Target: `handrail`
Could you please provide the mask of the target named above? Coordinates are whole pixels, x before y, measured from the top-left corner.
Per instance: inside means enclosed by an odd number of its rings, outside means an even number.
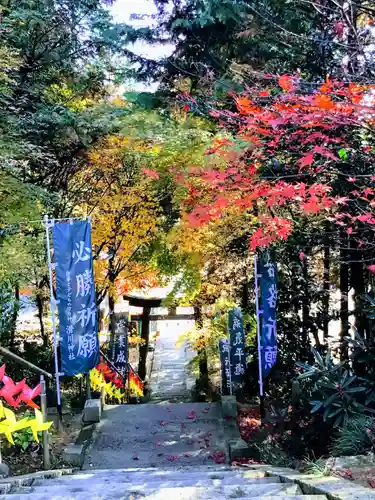
[[[47,406],[46,383],[44,377],[45,376],[53,380],[53,375],[21,357],[5,348],[0,345],[0,353],[18,363],[26,367],[35,372],[40,374],[40,404],[42,415],[42,420],[45,424],[47,421],[48,408]],[[43,446],[43,462],[45,470],[49,470],[51,467],[48,430],[42,430]]]
[[[0,347],[0,353],[18,363],[26,367],[35,372],[45,376],[51,379],[53,378],[53,375],[46,371],[38,367],[32,363],[24,359],[16,354],[1,346]]]

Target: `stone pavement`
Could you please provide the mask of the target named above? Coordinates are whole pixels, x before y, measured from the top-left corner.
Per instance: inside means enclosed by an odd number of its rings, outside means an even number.
[[[195,380],[189,375],[188,368],[188,364],[194,355],[189,349],[185,341],[176,348],[178,337],[172,328],[162,332],[161,336],[157,339],[155,347],[154,359],[150,382],[151,396],[151,401],[162,401],[166,402],[187,401],[191,400],[191,389],[193,388]]]
[[[178,333],[168,328],[157,340],[155,350],[153,368],[151,376],[151,402],[147,404],[106,406],[92,446],[86,455],[84,469],[144,467],[181,467],[194,465],[213,464],[219,455],[224,461],[226,454],[226,445],[220,407],[218,403],[187,403],[191,398],[190,388],[194,383],[189,377],[187,366],[193,354],[187,348],[186,343],[176,348]]]
[[[84,469],[90,469],[142,467],[182,467],[194,465],[215,464],[216,457],[224,458],[226,447],[220,407],[218,403],[193,403],[151,404],[106,406],[102,420],[98,426],[97,433],[92,446],[87,452],[84,464]]]

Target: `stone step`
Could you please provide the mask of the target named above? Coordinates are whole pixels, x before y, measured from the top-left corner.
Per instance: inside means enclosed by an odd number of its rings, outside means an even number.
[[[172,403],[177,403],[188,402],[191,398],[190,394],[182,397],[181,395],[177,396],[167,397],[165,396],[151,397],[151,401],[156,404],[164,404],[165,402]]]
[[[327,500],[327,497],[324,495],[286,495],[282,494],[277,497],[281,500]],[[251,499],[252,500],[260,500],[265,499],[270,500],[270,498],[266,493],[265,495],[253,497],[254,496],[248,497],[250,496],[242,497],[233,497],[237,500],[249,500],[250,497]],[[362,499],[365,500],[367,499]]]
[[[189,451],[171,455],[161,451],[157,453],[151,453],[147,450],[138,450],[125,455],[124,452],[110,450],[106,451],[102,450],[99,458],[95,454],[88,456],[85,463],[87,467],[91,467],[96,470],[107,466],[112,463],[114,466],[127,467],[134,465],[141,467],[153,466],[151,467],[161,466],[171,468],[178,468],[182,467],[186,464],[191,466],[208,465],[213,464],[212,453],[217,450],[204,449],[196,453]]]
[[[211,467],[203,467],[196,468],[188,467],[175,470],[147,469],[117,469],[95,470],[93,474],[89,471],[83,471],[54,479],[53,484],[67,481],[70,482],[91,480],[94,474],[96,478],[101,478],[105,479],[109,477],[117,481],[132,482],[139,482],[159,480],[178,481],[182,478],[188,478],[196,480],[201,479],[207,479],[211,480],[218,479],[235,478],[239,481],[251,481],[261,479],[274,479],[269,482],[278,482],[278,478],[274,478],[265,477],[265,471],[259,470],[235,470],[229,466],[220,468],[216,465]],[[43,479],[38,479],[35,481],[46,481]]]
[[[130,489],[132,488],[141,490],[145,488],[155,491],[161,488],[169,488],[178,487],[178,488],[195,486],[200,487],[207,487],[238,486],[242,484],[241,479],[228,475],[222,478],[192,477],[185,477],[181,472],[180,477],[176,474],[173,480],[166,478],[153,478],[149,480],[129,476],[122,478],[118,476],[101,476],[95,475],[95,482],[100,484],[104,487],[107,485],[111,487],[117,485],[119,489],[123,488]],[[54,488],[64,486],[68,489],[75,489],[76,487],[89,488],[91,487],[92,478],[74,480],[73,476],[70,481],[63,479],[57,479],[53,481],[37,480],[32,484],[30,491],[39,491],[46,488]],[[267,477],[265,478],[254,478],[246,480],[245,485],[253,485],[257,487],[264,484],[276,484],[281,482],[276,478]]]
[[[195,488],[194,490],[190,489],[180,489],[172,490],[173,496],[168,499],[170,500],[217,500],[218,496],[207,495],[200,489]],[[78,493],[67,496],[65,492],[57,494],[53,494],[49,493],[45,495],[38,496],[37,500],[88,500],[88,499],[85,493],[80,494]],[[137,500],[137,498],[133,493],[129,493],[120,496],[118,495],[97,494],[89,499],[91,500],[120,500]],[[327,500],[326,496],[318,495],[281,495],[277,497],[281,500]],[[10,495],[0,496],[0,500],[31,500],[32,497],[28,494]],[[165,500],[165,491],[163,490],[160,492],[156,492],[146,497],[139,497],[143,500]],[[251,500],[261,500],[265,499],[270,500],[270,496],[266,495],[260,496],[250,496]],[[238,500],[249,500],[248,496],[244,497],[234,497]],[[226,500],[224,496],[219,498]]]
[[[124,438],[129,439],[143,439],[149,436],[150,442],[154,441],[152,436],[160,435],[162,439],[167,439],[170,434],[173,438],[179,436],[193,439],[206,437],[210,432],[213,436],[217,432],[222,431],[223,427],[222,423],[211,419],[206,420],[202,419],[181,420],[162,420],[155,422],[149,422],[135,427],[128,424],[123,426],[117,436],[112,436],[113,427],[107,424],[106,428],[99,432],[99,438],[102,436],[113,437],[113,439],[119,441]]]
[[[133,466],[131,467],[110,468],[97,470],[83,470],[78,473],[81,474],[87,474],[92,476],[99,473],[101,474],[107,472],[108,474],[125,473],[143,473],[150,474],[155,473],[168,474],[172,472],[167,469],[156,467],[137,467]],[[180,469],[185,473],[192,473],[196,472],[211,473],[220,473],[224,471],[258,472],[264,472],[269,466],[264,468],[260,466],[259,470],[254,468],[250,469],[246,468],[233,468],[232,466],[224,464],[212,464],[208,465],[203,465],[198,467],[194,466],[186,466]],[[175,470],[172,471],[174,474]]]
[[[150,444],[133,442],[129,444],[126,450],[121,450],[126,461],[131,460],[135,462],[148,458],[146,453],[154,464],[158,457],[162,457],[167,458],[171,456],[176,456],[188,465],[190,461],[187,458],[193,459],[199,457],[203,457],[218,451],[219,450],[225,452],[225,444],[222,445],[224,437],[222,440],[216,440],[215,442],[198,444],[191,444],[169,441],[169,443],[157,445],[158,442]],[[118,454],[120,452],[115,450],[114,453]],[[135,455],[138,459],[134,459]]]
[[[175,500],[180,499],[196,499],[239,498],[268,497],[273,498],[285,495],[298,495],[302,493],[297,485],[289,483],[270,483],[246,485],[242,484],[214,487],[216,486],[207,486],[165,487],[159,483],[152,485],[138,485],[115,483],[104,484],[96,481],[93,477],[90,485],[71,485],[69,488],[65,485],[61,486],[54,486],[38,487],[32,488],[32,495],[36,498],[40,499],[44,497],[54,498],[54,495],[61,496],[65,495],[65,498],[74,499],[78,495],[84,495],[91,500],[105,494],[105,498],[115,497],[122,498],[132,494],[137,498],[137,495],[152,499],[157,498],[161,500],[168,498]],[[31,493],[29,488],[26,493]],[[18,495],[13,495],[14,500]]]
[[[139,445],[146,444],[151,450],[156,446],[171,446],[178,443],[184,448],[198,449],[203,445],[213,443],[222,440],[225,434],[220,425],[216,429],[208,424],[197,421],[194,425],[172,423],[168,425],[150,428],[148,432],[140,433],[136,435],[129,433],[126,439],[126,441],[130,448],[133,444]],[[98,437],[100,444],[114,444],[123,442],[122,436],[113,438],[112,434],[103,432]]]
[[[105,419],[105,426],[119,426],[121,428],[132,425],[133,431],[135,426],[139,428],[154,425],[160,422],[178,422],[190,423],[200,419],[205,421],[210,420],[221,420],[221,412],[219,408],[215,406],[210,406],[210,404],[201,404],[197,408],[197,404],[187,403],[158,405],[154,403],[149,403],[145,404],[132,406],[128,405],[123,405],[113,409],[106,407],[103,416],[103,422]],[[195,418],[188,418],[193,416]]]
[[[297,484],[289,483],[283,483],[248,485],[245,483],[235,486],[224,486],[221,488],[226,498],[238,498],[245,497],[252,498],[258,496],[262,496],[275,497],[285,495],[298,495],[303,493]]]
[[[191,395],[186,386],[179,391],[168,392],[170,391],[163,391],[159,387],[157,391],[152,391],[151,394],[152,400],[157,399],[162,400],[169,401],[173,398],[176,399],[180,398],[182,401],[185,397],[185,401],[188,401]]]

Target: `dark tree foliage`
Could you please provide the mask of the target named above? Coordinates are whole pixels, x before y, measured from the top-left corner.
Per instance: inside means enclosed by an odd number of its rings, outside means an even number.
[[[210,88],[219,80],[232,89],[234,80],[248,84],[255,75],[271,73],[276,74],[299,72],[309,79],[324,78],[328,75],[345,76],[354,75],[361,78],[372,76],[374,71],[374,58],[371,51],[373,36],[371,22],[375,10],[364,0],[346,2],[301,0],[294,2],[286,0],[167,0],[154,0],[158,13],[158,25],[150,35],[152,39],[163,43],[167,42],[176,45],[173,54],[161,61],[138,61],[141,65],[140,76],[149,75],[162,80],[169,87],[182,78],[188,78],[191,82],[191,90],[196,90],[197,84]],[[134,31],[134,38],[145,36],[141,30],[138,35]]]
[[[0,125],[4,133],[1,142],[2,150],[7,157],[15,161],[16,170],[22,179],[58,191],[66,189],[70,177],[79,166],[83,152],[95,139],[115,130],[120,110],[104,100],[108,95],[109,84],[119,82],[126,74],[123,68],[113,65],[116,57],[125,53],[125,46],[135,36],[130,28],[113,22],[109,10],[112,0],[65,0],[61,1],[43,0],[4,0],[1,4],[0,57],[2,72],[0,76]],[[149,31],[137,32],[137,37],[149,37]]]

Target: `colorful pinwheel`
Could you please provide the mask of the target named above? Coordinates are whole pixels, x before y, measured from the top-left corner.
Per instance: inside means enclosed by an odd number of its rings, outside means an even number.
[[[37,410],[40,407],[32,400],[40,394],[40,383],[34,388],[30,388],[26,383],[26,379],[15,383],[12,378],[5,374],[6,366],[4,363],[0,368],[0,379],[3,383],[3,386],[0,390],[0,395],[11,407],[18,408],[21,402],[25,403],[29,406]]]

